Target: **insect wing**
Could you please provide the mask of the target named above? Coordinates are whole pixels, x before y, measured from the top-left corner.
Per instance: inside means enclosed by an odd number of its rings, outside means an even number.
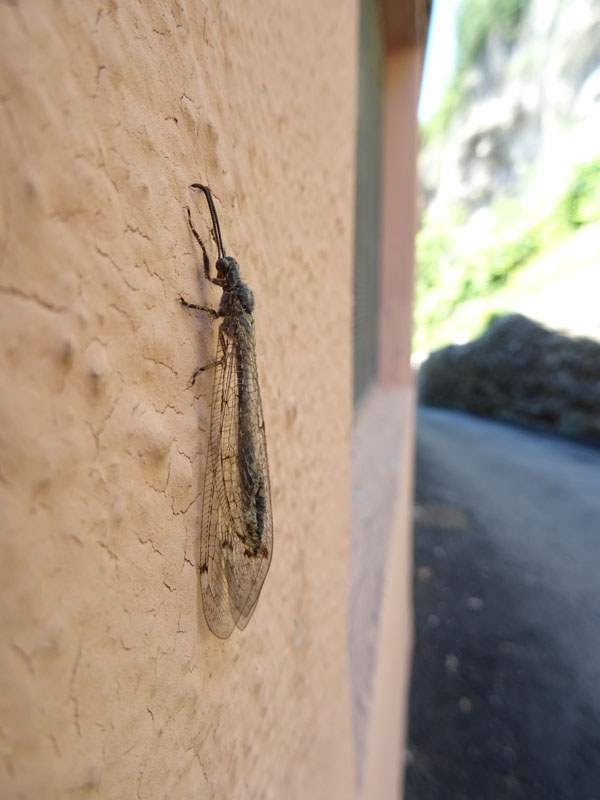
[[[257,374],[253,331],[246,330],[243,337],[229,337],[220,332],[214,383],[210,431],[204,490],[204,503],[202,516],[200,576],[205,617],[210,630],[219,638],[227,638],[236,625],[243,630],[254,610],[271,561],[273,530],[265,431]],[[249,472],[258,488],[256,499],[261,508],[260,527],[260,546],[256,547],[256,535],[252,539],[248,527],[248,487],[243,483]]]
[[[230,610],[227,578],[224,567],[223,547],[227,547],[232,535],[231,515],[227,511],[221,449],[224,428],[232,424],[231,414],[223,414],[225,375],[227,371],[227,355],[220,336],[214,378],[210,428],[205,474],[200,544],[200,578],[205,618],[209,628],[219,638],[228,638],[235,627],[235,622]]]
[[[228,578],[231,610],[238,628],[245,628],[256,606],[272,558],[273,528],[269,474],[264,420],[257,371],[253,323],[249,329],[245,320],[240,320],[234,351],[236,362],[232,372],[237,379],[235,395],[237,406],[238,433],[237,468],[231,486],[226,483],[226,496],[241,499],[242,507],[248,508],[248,494],[243,485],[250,475],[253,488],[250,518],[252,518],[254,534],[249,534],[249,525],[243,511],[235,520],[237,537],[234,541],[234,558],[224,561]]]

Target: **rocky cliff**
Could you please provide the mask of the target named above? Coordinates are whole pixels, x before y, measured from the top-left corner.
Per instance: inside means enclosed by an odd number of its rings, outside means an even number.
[[[596,0],[529,0],[514,36],[510,37],[491,29],[476,60],[462,73],[460,89],[463,99],[445,134],[433,137],[423,148],[420,166],[423,205],[432,220],[444,218],[451,207],[461,206],[474,221],[489,218],[492,202],[498,198],[526,193],[528,206],[542,206],[560,194],[572,171],[573,165],[597,155],[599,147],[600,113],[600,3]]]
[[[415,338],[422,354],[443,342],[469,341],[498,310],[521,310],[547,326],[515,314],[502,318],[477,340],[435,351],[420,369],[420,398],[423,403],[453,407],[600,441],[599,410],[600,345],[587,339],[571,339],[561,333],[594,333],[597,329],[598,262],[600,258],[600,169],[600,2],[596,0],[504,0],[504,5],[486,5],[485,0],[463,0],[461,53],[448,97],[455,103],[443,108],[435,126],[430,126],[420,163],[424,229],[420,235]],[[581,193],[573,177],[588,161],[587,189],[596,209],[580,220],[564,212],[567,196],[577,206]],[[501,28],[502,14],[509,7],[517,11],[509,30]]]

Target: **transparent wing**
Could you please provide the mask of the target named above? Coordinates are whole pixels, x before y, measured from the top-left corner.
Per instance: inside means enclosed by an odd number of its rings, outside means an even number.
[[[273,528],[264,420],[257,375],[253,326],[246,317],[229,326],[229,336],[220,330],[214,384],[202,514],[200,575],[206,621],[212,632],[220,638],[228,638],[236,624],[241,630],[245,627],[256,606],[272,557]]]

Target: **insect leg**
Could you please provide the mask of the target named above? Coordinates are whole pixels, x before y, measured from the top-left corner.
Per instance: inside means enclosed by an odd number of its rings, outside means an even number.
[[[219,314],[216,310],[212,308],[207,306],[190,303],[181,297],[179,299],[182,305],[186,307],[194,310],[198,310],[207,313],[214,318],[218,318]]]
[[[205,277],[212,282],[213,280],[210,276],[210,262],[205,245],[203,241],[196,230],[191,217],[191,213],[189,207],[185,205],[185,209],[187,213],[189,226],[194,237],[201,248],[203,253],[203,264]]]
[[[226,346],[224,336],[222,332],[223,331],[219,331],[219,338],[221,343],[222,357],[200,368],[196,369],[192,377],[191,385],[193,386],[199,374],[209,369],[217,366],[226,363]]]
[[[199,374],[209,369],[217,366],[222,363],[222,359],[218,360],[210,363],[200,368],[196,369],[192,377],[191,384],[193,386]]]

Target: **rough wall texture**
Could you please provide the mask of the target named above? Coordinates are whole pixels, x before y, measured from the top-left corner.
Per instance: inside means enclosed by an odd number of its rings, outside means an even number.
[[[4,42],[0,55],[2,175],[0,474],[1,509],[0,794],[3,798],[104,797],[174,798],[352,798],[354,789],[347,660],[347,578],[354,146],[357,8],[343,0],[309,0],[301,4],[179,1],[83,3],[40,0],[34,4],[6,4],[0,13]],[[189,203],[201,232],[207,233],[207,213],[186,188],[199,179],[212,185],[228,251],[237,257],[257,299],[257,346],[270,454],[276,541],[273,562],[256,612],[246,631],[223,643],[208,632],[202,616],[196,567],[210,379],[189,386],[194,367],[209,361],[215,346],[215,325],[180,307],[177,297],[216,304],[219,293],[206,287],[181,206]]]

